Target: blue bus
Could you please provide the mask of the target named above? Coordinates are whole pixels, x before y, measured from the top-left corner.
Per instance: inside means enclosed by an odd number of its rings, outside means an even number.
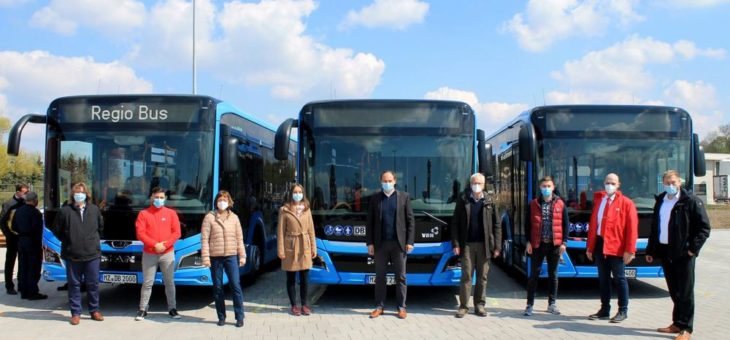
[[[406,266],[408,285],[458,285],[461,274],[459,259],[452,252],[450,233],[450,222],[456,198],[468,185],[470,176],[480,164],[483,171],[490,168],[487,157],[491,152],[485,144],[483,131],[476,129],[474,112],[470,106],[461,102],[421,100],[337,100],[314,102],[304,105],[297,119],[288,119],[282,123],[277,131],[276,152],[278,160],[286,158],[292,128],[297,127],[298,153],[298,180],[303,185],[312,207],[318,255],[310,272],[312,284],[374,285],[375,260],[367,255],[366,238],[366,215],[370,195],[379,192],[381,171],[388,169],[395,172],[397,179],[396,189],[410,193],[416,222],[414,250],[409,254]],[[392,275],[387,282],[393,284]]]
[[[288,153],[281,161],[273,158],[274,130],[261,120],[215,98],[193,95],[97,95],[65,97],[54,100],[50,105],[46,115],[27,114],[11,128],[7,153],[17,155],[23,128],[28,123],[45,124],[46,134],[44,219],[47,226],[51,223],[62,206],[68,202],[72,184],[83,181],[89,185],[92,201],[100,207],[104,220],[100,282],[142,284],[141,260],[142,243],[135,238],[135,221],[138,213],[149,205],[150,190],[157,186],[167,189],[167,206],[175,209],[180,218],[182,235],[175,245],[175,284],[180,285],[212,285],[209,269],[202,266],[200,236],[201,224],[205,214],[214,207],[213,199],[219,189],[229,190],[235,202],[233,209],[241,219],[248,259],[241,271],[254,277],[266,263],[276,259],[276,228],[278,209],[282,204],[285,192],[294,179],[294,152]],[[45,227],[43,239],[43,277],[49,281],[66,281],[65,263],[60,257],[61,242]],[[161,284],[161,276],[158,272],[155,284]]]
[[[500,261],[509,268],[529,276],[530,260],[525,251],[530,229],[529,202],[539,193],[538,178],[549,175],[555,179],[555,192],[566,201],[570,222],[567,249],[560,261],[558,271],[560,277],[597,278],[597,269],[585,255],[589,220],[593,205],[593,193],[602,190],[604,177],[611,172],[619,175],[621,183],[620,190],[635,203],[639,217],[639,224],[636,259],[626,267],[626,276],[630,278],[664,277],[661,265],[646,263],[644,256],[649,234],[655,195],[663,191],[662,174],[669,169],[677,169],[685,180],[684,187],[693,188],[693,176],[705,176],[704,152],[693,129],[691,117],[685,110],[674,107],[602,105],[563,105],[537,107],[523,113],[486,139],[494,147],[496,192],[502,215],[504,253]],[[546,276],[547,270],[543,267],[542,276]]]

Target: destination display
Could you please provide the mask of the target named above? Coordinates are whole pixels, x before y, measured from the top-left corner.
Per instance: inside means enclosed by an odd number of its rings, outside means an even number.
[[[201,110],[199,102],[181,103],[149,102],[96,103],[89,101],[74,103],[61,103],[58,107],[58,118],[61,123],[154,123],[162,122],[177,123],[198,123]]]

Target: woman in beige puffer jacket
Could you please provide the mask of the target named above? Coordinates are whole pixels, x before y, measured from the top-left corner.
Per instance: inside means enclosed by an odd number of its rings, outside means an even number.
[[[297,316],[302,314],[309,315],[312,311],[308,304],[308,276],[309,270],[312,266],[312,259],[317,256],[316,252],[315,235],[311,212],[308,201],[304,195],[303,186],[294,183],[290,190],[289,201],[280,208],[277,238],[278,246],[278,256],[281,260],[283,269],[287,275],[287,291],[291,305],[291,314]],[[297,305],[295,286],[297,272],[299,275],[301,308]]]

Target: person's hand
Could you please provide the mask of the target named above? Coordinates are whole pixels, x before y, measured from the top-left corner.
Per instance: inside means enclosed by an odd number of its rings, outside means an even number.
[[[155,252],[159,253],[163,253],[166,249],[165,245],[163,244],[166,242],[160,242],[156,244],[155,244],[154,248]]]
[[[317,253],[315,252],[313,252],[312,255],[312,259],[316,258],[317,257]]]
[[[496,258],[500,256],[500,251],[495,250],[493,253],[493,258]]]
[[[459,256],[460,254],[460,248],[458,247],[453,247],[453,251],[454,255]]]
[[[246,258],[245,257],[241,257],[240,259],[239,257],[239,267],[241,267],[245,266],[246,262]]]
[[[623,256],[623,261],[625,265],[629,264],[635,257],[635,256],[633,253],[625,252]]]
[[[593,261],[593,257],[592,252],[588,251],[586,251],[586,255],[589,260],[589,261]]]
[[[531,255],[533,251],[532,248],[531,243],[528,242],[527,244],[526,251],[527,254]]]
[[[211,267],[211,263],[210,259],[203,259],[202,261],[202,265],[205,267]]]
[[[370,256],[374,256],[374,247],[373,245],[369,245],[367,246],[368,250],[368,255]]]
[[[406,251],[407,253],[411,253],[414,247],[415,246],[408,244],[410,245],[406,245]]]
[[[696,255],[692,252],[688,250],[688,252],[687,252],[690,257],[692,257]]]
[[[653,257],[650,255],[646,255],[645,258],[647,263],[652,263],[653,261]]]
[[[564,243],[560,245],[560,247],[559,252],[561,256],[564,252],[565,252],[567,248],[565,244]]]
[[[278,256],[279,259],[284,260],[286,258],[285,254],[281,253],[279,253]]]

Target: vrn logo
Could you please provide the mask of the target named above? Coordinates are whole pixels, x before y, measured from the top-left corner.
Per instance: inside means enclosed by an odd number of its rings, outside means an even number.
[[[431,228],[430,232],[422,233],[421,234],[422,238],[432,238],[430,239],[436,238],[439,234],[439,227],[437,226],[435,226]]]

